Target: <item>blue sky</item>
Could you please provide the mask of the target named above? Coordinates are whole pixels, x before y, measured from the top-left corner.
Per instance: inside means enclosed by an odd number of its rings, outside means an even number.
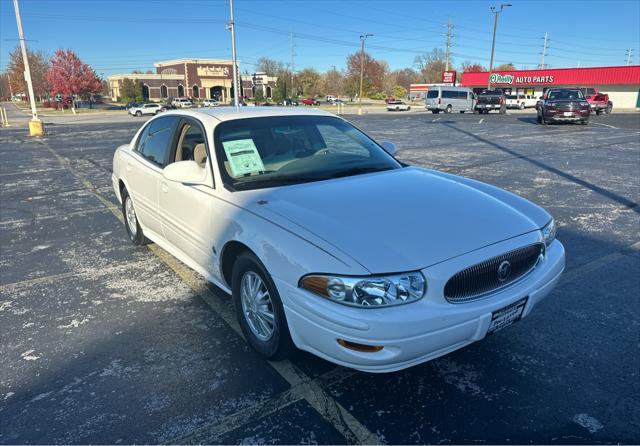
[[[451,19],[453,26],[453,64],[471,60],[488,66],[493,22],[489,7],[501,3],[484,1],[302,0],[234,0],[238,51],[242,70],[252,71],[256,60],[263,56],[290,63],[290,32],[294,35],[295,68],[312,67],[322,71],[333,67],[344,68],[346,56],[359,49],[359,35],[364,32],[375,34],[367,42],[367,51],[377,58],[385,60],[392,69],[412,66],[414,57],[435,47],[444,48],[447,19]],[[126,73],[136,69],[153,69],[153,62],[179,57],[230,58],[230,38],[225,26],[229,12],[227,0],[20,0],[24,31],[30,47],[51,54],[58,48],[72,48],[100,74]],[[633,64],[639,64],[640,44],[640,1],[533,1],[511,0],[512,6],[503,12],[499,20],[495,59],[497,63],[513,62],[517,67],[535,68],[539,62],[545,30],[549,35],[549,49],[545,62],[553,67],[625,65],[625,49],[633,48]],[[6,68],[8,54],[17,44],[17,30],[12,0],[0,0],[0,72]]]

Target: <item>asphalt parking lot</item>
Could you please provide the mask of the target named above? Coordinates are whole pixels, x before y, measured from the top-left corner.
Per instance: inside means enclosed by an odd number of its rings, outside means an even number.
[[[49,126],[45,139],[27,139],[25,129],[2,129],[0,136],[0,443],[484,443],[639,443],[640,435],[640,113],[593,117],[589,126],[569,125],[538,126],[532,113],[501,115],[446,115],[392,113],[349,118],[379,141],[390,140],[397,144],[401,161],[479,179],[514,192],[544,206],[559,222],[558,237],[567,249],[567,268],[561,283],[530,317],[482,341],[428,363],[392,374],[374,375],[341,368],[301,352],[291,362],[269,363],[255,356],[240,337],[229,298],[154,245],[136,248],[127,239],[110,181],[111,158],[115,147],[128,141],[144,120],[120,123]]]

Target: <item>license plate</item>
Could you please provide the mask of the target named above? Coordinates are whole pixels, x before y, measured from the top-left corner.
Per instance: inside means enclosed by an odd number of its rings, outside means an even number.
[[[490,325],[487,332],[487,335],[492,334],[516,322],[521,319],[528,297],[522,299],[492,313],[492,317]]]
[[[566,117],[572,117],[573,115],[573,113],[571,112],[565,112],[562,114]]]

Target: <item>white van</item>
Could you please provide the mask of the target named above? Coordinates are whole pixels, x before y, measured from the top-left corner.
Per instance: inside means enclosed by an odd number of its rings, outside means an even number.
[[[190,99],[186,98],[177,98],[172,101],[172,105],[176,107],[177,108],[190,108],[194,105],[193,104]]]
[[[449,113],[457,111],[461,113],[466,112],[473,112],[475,103],[475,96],[473,92],[470,88],[445,86],[433,86],[429,88],[425,98],[425,105],[427,110],[431,110],[434,113],[444,112]]]

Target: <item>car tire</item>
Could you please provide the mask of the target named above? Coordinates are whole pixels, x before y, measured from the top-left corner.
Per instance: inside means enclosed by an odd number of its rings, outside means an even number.
[[[232,296],[238,322],[251,348],[264,358],[270,360],[281,360],[289,358],[296,350],[290,335],[282,303],[274,283],[269,273],[257,257],[253,253],[243,252],[236,258],[232,274]],[[268,323],[269,319],[273,320],[272,324]],[[260,304],[256,299],[262,299]]]
[[[603,111],[601,110],[595,110],[596,115],[601,115]]]
[[[433,114],[437,114],[441,111],[439,109],[435,109],[433,110],[432,111]]]
[[[608,114],[610,114],[612,111],[613,106],[612,103],[609,103],[605,109],[605,113]]]
[[[150,241],[144,234],[142,229],[139,224],[135,211],[132,199],[129,195],[127,189],[123,188],[121,193],[122,203],[122,212],[124,219],[125,228],[129,237],[133,244],[140,246],[147,245]]]
[[[409,105],[407,108],[407,111],[410,111],[411,109],[411,108]]]
[[[136,111],[135,115],[138,117],[141,117],[142,116],[142,112],[140,111]]]
[[[445,113],[449,114],[452,113],[452,107],[451,105],[447,105],[446,110],[445,108]]]
[[[589,121],[589,119],[584,119],[586,120],[581,120],[580,123],[582,125],[588,125]]]
[[[524,102],[523,104],[522,102],[519,106],[519,107],[520,110],[524,110],[525,106]]]

